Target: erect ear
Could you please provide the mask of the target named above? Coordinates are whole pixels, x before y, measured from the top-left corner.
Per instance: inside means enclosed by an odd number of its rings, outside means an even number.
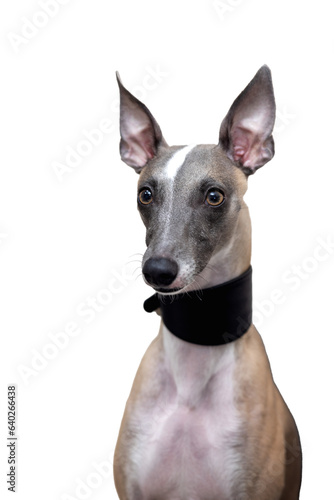
[[[134,168],[138,174],[149,160],[155,156],[160,145],[167,146],[162,134],[159,126],[147,107],[128,91],[123,85],[117,71],[116,75],[120,93],[120,132],[121,136],[120,147],[121,158],[125,163]]]
[[[266,65],[262,66],[253,79],[233,103],[227,115],[221,124],[219,142],[226,152],[229,158],[241,168],[247,176],[252,174],[274,156],[274,142],[271,134],[274,126],[275,118],[275,102],[270,69]]]

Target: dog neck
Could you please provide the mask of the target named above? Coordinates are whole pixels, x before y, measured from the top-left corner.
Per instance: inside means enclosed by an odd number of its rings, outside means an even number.
[[[148,313],[160,308],[163,323],[173,335],[189,343],[208,346],[224,345],[238,339],[248,331],[252,321],[252,269],[250,268],[240,276],[222,284],[201,290],[172,296],[168,295],[155,294],[144,302],[144,308]]]

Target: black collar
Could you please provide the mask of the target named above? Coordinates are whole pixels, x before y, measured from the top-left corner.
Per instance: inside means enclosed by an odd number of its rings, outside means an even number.
[[[168,330],[176,336],[185,341],[196,344],[210,346],[226,344],[240,338],[249,328],[252,322],[252,268],[250,268],[238,277],[220,285],[205,289],[184,294],[168,295],[155,294],[144,302],[144,310],[151,313],[160,307],[163,321]]]

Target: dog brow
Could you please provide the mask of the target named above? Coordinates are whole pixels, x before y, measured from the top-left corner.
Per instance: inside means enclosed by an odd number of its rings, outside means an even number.
[[[190,146],[186,146],[179,150],[175,152],[171,159],[168,162],[166,166],[166,170],[167,176],[170,180],[174,180],[174,179],[177,174],[177,173],[184,163],[185,159],[188,154],[195,146],[196,145],[188,145]]]

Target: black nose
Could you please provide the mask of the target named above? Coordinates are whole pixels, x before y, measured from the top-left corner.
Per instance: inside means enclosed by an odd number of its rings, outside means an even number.
[[[143,267],[143,273],[147,282],[151,285],[160,286],[167,286],[171,284],[175,279],[178,273],[178,264],[173,260],[160,257],[162,258],[149,258],[145,263]]]

